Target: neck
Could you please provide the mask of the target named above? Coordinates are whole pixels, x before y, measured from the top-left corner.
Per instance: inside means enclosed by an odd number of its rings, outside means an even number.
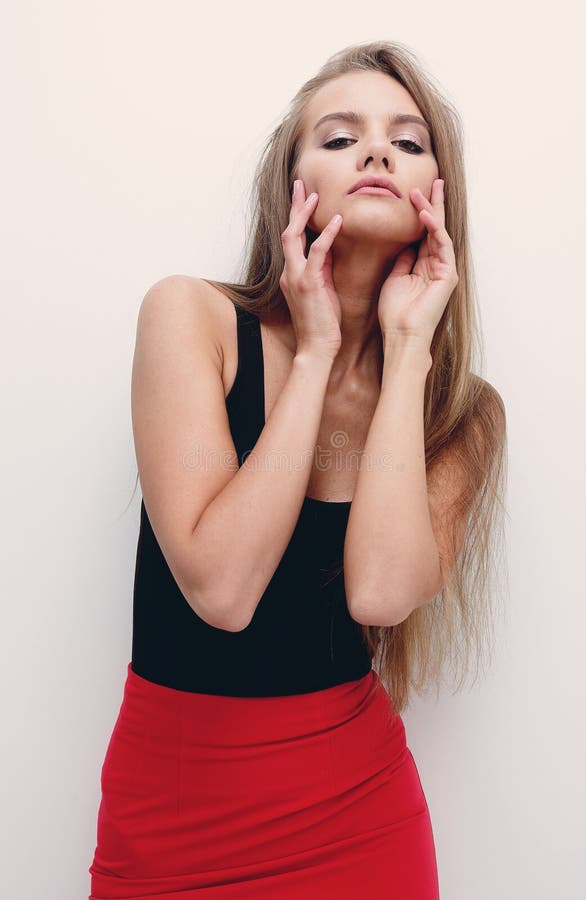
[[[333,364],[332,373],[334,380],[355,376],[361,378],[377,375],[380,381],[384,357],[381,331],[378,319],[378,302],[381,288],[393,266],[396,257],[391,251],[399,252],[401,248],[384,247],[374,244],[368,245],[348,243],[343,252],[334,253],[332,275],[335,289],[340,301],[342,312],[341,332],[342,344]]]
[[[382,335],[378,319],[378,303],[381,287],[393,267],[397,254],[405,245],[386,247],[348,244],[343,253],[338,252],[333,258],[332,276],[336,292],[339,298],[342,312],[341,330],[342,342],[333,364],[330,378],[333,386],[345,381],[351,387],[353,381],[361,382],[372,379],[381,381],[384,357]],[[292,354],[295,352],[295,339],[286,302],[284,297],[279,320],[279,325],[285,325],[288,335],[286,341]]]

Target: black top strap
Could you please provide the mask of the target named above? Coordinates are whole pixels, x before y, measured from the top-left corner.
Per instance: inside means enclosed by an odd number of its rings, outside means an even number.
[[[244,454],[248,454],[256,443],[265,424],[264,367],[260,321],[256,314],[234,303],[237,319],[237,343],[238,357],[237,370],[234,382],[226,400],[231,426],[232,434],[241,465]]]

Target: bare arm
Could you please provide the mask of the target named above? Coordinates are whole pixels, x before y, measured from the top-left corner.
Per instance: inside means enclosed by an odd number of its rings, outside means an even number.
[[[305,350],[295,356],[291,371],[257,443],[239,469],[227,417],[217,337],[207,295],[197,282],[174,275],[155,284],[144,298],[139,315],[132,381],[132,413],[136,452],[144,501],[156,537],[179,587],[196,613],[211,625],[235,632],[246,627],[290,540],[306,493],[332,360]]]
[[[200,515],[192,534],[194,561],[192,597],[205,609],[226,608],[229,619],[236,630],[246,627],[279,563],[293,532],[307,488],[331,364],[305,355],[296,355],[287,381],[255,446],[228,483]]]
[[[439,557],[430,515],[426,475],[423,418],[423,405],[425,384],[431,361],[431,354],[407,343],[390,339],[386,343],[381,391],[364,449],[365,465],[360,468],[346,534],[344,553],[345,579],[349,610],[356,621],[366,624],[389,626],[401,622],[414,607],[433,597],[433,589],[438,580]]]
[[[386,347],[382,389],[366,443],[366,450],[373,460],[384,459],[385,465],[360,471],[347,530],[345,548],[346,577],[349,609],[355,619],[364,624],[388,626],[400,623],[416,608],[432,600],[448,581],[466,537],[470,507],[480,486],[462,460],[456,441],[445,447],[426,471],[423,422],[424,388],[431,357],[399,342]],[[506,441],[506,419],[503,402],[491,386],[482,412],[472,419],[470,435],[476,459],[482,460],[484,469],[488,472],[494,447],[486,439],[486,423],[481,426],[481,418],[487,417],[497,447]]]

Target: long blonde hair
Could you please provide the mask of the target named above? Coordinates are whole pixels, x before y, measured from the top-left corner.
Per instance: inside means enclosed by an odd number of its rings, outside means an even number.
[[[447,446],[466,472],[469,487],[456,503],[467,522],[465,541],[451,571],[444,571],[444,587],[430,602],[415,609],[403,622],[392,627],[362,625],[363,634],[375,667],[398,713],[408,705],[411,687],[419,694],[434,683],[439,694],[445,662],[453,662],[458,691],[475,664],[475,680],[486,649],[491,651],[498,575],[504,572],[503,536],[504,496],[507,472],[505,408],[499,394],[486,380],[472,372],[475,353],[482,370],[483,363],[469,239],[462,131],[459,115],[407,47],[397,42],[374,41],[350,46],[334,54],[297,92],[286,115],[267,139],[254,176],[251,199],[252,217],[241,275],[237,283],[203,279],[246,308],[261,316],[270,311],[288,317],[288,307],[278,284],[285,264],[281,236],[288,223],[293,183],[296,177],[306,105],[315,93],[331,79],[356,70],[378,71],[393,77],[408,90],[431,127],[432,147],[445,188],[445,221],[454,249],[459,280],[435,332],[431,345],[432,365],[426,381],[424,405],[425,456],[428,474],[434,465],[441,465],[440,455]],[[308,228],[306,253],[317,235]]]

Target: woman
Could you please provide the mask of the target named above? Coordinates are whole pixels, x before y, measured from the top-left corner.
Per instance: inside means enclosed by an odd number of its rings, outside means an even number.
[[[134,590],[133,644],[123,700],[102,769],[96,852],[90,870],[92,900],[124,897],[175,900],[182,898],[386,898],[431,900],[440,894],[429,810],[401,717],[412,684],[438,683],[442,662],[456,638],[465,640],[464,669],[486,632],[488,552],[504,470],[505,412],[499,393],[471,370],[472,298],[462,153],[456,116],[406,49],[399,44],[373,43],[343,49],[300,90],[286,118],[273,133],[256,180],[258,201],[253,244],[241,284],[175,276],[154,284],[140,307],[132,385],[133,427],[143,498]]]

